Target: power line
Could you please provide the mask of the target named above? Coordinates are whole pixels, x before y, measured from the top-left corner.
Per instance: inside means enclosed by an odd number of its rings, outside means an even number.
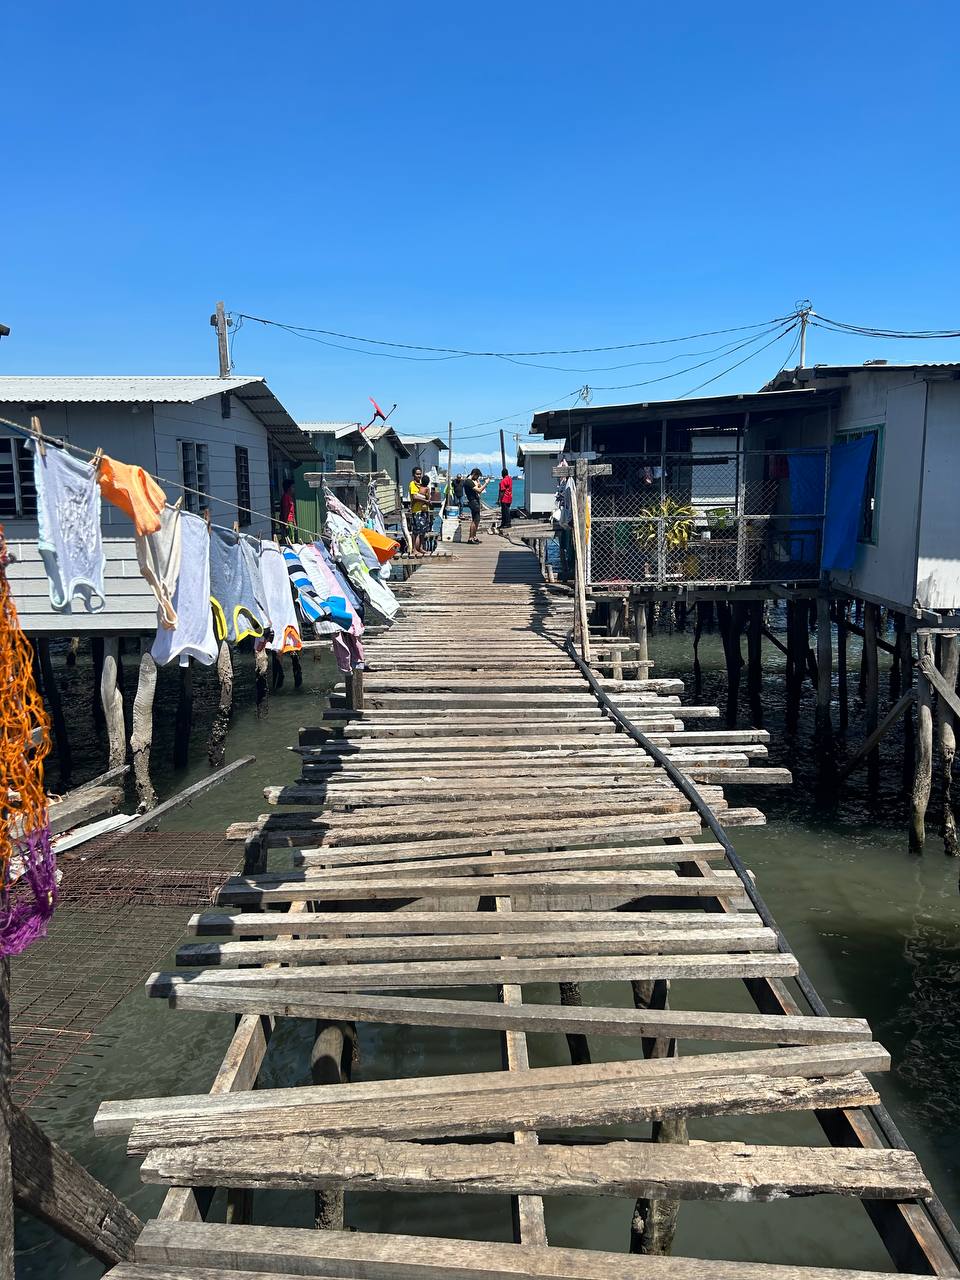
[[[960,338],[960,330],[927,330],[911,331],[888,329],[870,326],[864,326],[830,319],[814,312],[811,316],[810,323],[826,329],[882,339],[923,340],[943,340]]]
[[[679,398],[684,398],[721,378],[755,357],[795,329],[799,329],[799,322],[794,320],[794,323],[788,326],[775,336],[772,340],[756,350],[749,353],[739,361],[685,392]]]
[[[759,341],[772,331],[769,327],[761,333],[752,336],[748,339],[725,350],[721,356],[713,356],[696,364],[632,384],[604,385],[592,387],[596,391],[608,391],[633,389],[672,379],[714,363],[724,355],[733,354]],[[778,329],[777,337],[783,336],[787,332],[798,322],[793,318],[786,326],[773,326]]]
[[[449,346],[435,346],[372,338],[318,327],[296,325],[240,312],[231,312],[230,315],[267,326],[279,327],[298,336],[315,335],[374,346],[433,353],[457,357],[471,356],[476,357],[505,358],[571,355],[607,352],[670,344],[731,333],[737,333],[769,327],[795,318],[796,313],[746,325],[723,328],[670,338],[629,342],[620,344],[562,349],[507,351],[466,349]],[[360,348],[346,348],[353,351]]]

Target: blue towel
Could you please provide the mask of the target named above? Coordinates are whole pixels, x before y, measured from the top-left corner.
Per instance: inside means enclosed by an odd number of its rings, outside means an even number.
[[[862,525],[863,507],[867,476],[876,442],[876,432],[871,432],[858,439],[834,444],[830,451],[830,478],[828,490],[821,562],[821,570],[849,570],[853,568],[856,556],[859,533]]]

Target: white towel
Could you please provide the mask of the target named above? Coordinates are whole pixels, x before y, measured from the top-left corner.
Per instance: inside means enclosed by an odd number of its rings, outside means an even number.
[[[160,528],[155,533],[136,535],[137,555],[141,573],[152,589],[158,600],[158,628],[175,629],[179,620],[173,603],[180,573],[182,553],[181,512],[179,507],[164,507],[160,513]]]
[[[263,541],[260,552],[260,567],[263,580],[266,603],[273,635],[266,647],[271,651],[279,654],[298,651],[302,648],[302,644],[289,574],[281,549],[275,541]]]
[[[180,518],[182,547],[180,572],[173,598],[173,608],[177,615],[176,629],[159,629],[152,650],[152,655],[159,665],[165,665],[177,657],[181,666],[186,666],[189,658],[194,658],[204,665],[211,665],[216,661],[218,650],[210,601],[209,535],[205,521],[190,513],[183,512]]]
[[[101,497],[94,468],[90,463],[76,459],[63,450],[49,445],[42,451],[34,444],[34,473],[38,512],[38,549],[48,578],[50,599],[54,610],[71,613],[73,596],[79,595],[90,613],[104,610],[104,559],[100,523]]]

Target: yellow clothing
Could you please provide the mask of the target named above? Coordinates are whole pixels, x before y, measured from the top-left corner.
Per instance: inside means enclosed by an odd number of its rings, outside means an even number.
[[[411,503],[411,509],[414,514],[429,512],[430,508],[429,503],[420,498],[421,487],[415,480],[411,480],[409,486],[409,492]]]

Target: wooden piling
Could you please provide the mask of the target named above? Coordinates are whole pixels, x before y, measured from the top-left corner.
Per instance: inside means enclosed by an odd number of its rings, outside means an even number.
[[[718,622],[724,652],[727,680],[726,723],[728,728],[736,727],[738,715],[739,690],[743,660],[741,649],[741,634],[744,622],[744,606],[739,602],[732,604],[722,601],[716,605]]]
[[[218,706],[211,727],[208,739],[207,755],[211,767],[218,768],[223,764],[225,757],[225,742],[232,713],[233,699],[234,675],[231,652],[226,640],[220,640],[216,665],[219,687],[219,695]]]
[[[104,636],[93,636],[90,642],[90,653],[93,665],[93,722],[98,729],[104,727],[104,705],[100,699],[100,683],[104,670]]]
[[[59,787],[61,791],[69,790],[72,784],[72,756],[62,702],[51,658],[49,638],[41,637],[33,642],[35,654],[40,671],[43,691],[50,710],[54,744],[56,749],[59,771]]]
[[[133,716],[130,746],[139,813],[145,812],[156,805],[157,798],[150,776],[150,756],[153,733],[153,709],[157,680],[157,665],[151,654],[151,642],[146,639],[141,642],[141,653],[137,689],[133,706]]]
[[[838,724],[841,735],[847,731],[849,723],[849,702],[847,658],[848,627],[847,629],[848,606],[847,601],[838,601],[836,608],[838,697]]]
[[[265,719],[269,713],[267,673],[269,663],[267,651],[261,648],[255,648],[254,652],[255,660],[255,698],[257,719]]]
[[[175,716],[175,726],[173,756],[174,768],[184,768],[188,762],[193,706],[192,660],[188,660],[188,665],[178,668],[180,678],[178,700]]]
[[[896,619],[896,647],[900,655],[900,672],[902,688],[904,692],[913,686],[913,671],[911,635],[907,629],[905,615],[898,615]],[[902,783],[904,791],[911,790],[915,768],[915,733],[914,708],[910,706],[904,716],[903,741]]]
[[[915,852],[922,852],[925,840],[925,818],[930,797],[932,781],[933,729],[933,691],[929,680],[922,668],[924,660],[933,661],[933,646],[929,634],[918,633],[917,706],[917,723],[915,768],[912,794],[910,840],[910,849]]]
[[[637,647],[637,660],[643,662],[649,660],[647,606],[645,601],[638,599],[635,604],[634,617],[634,636]]]
[[[831,705],[832,687],[832,637],[829,596],[819,593],[816,602],[817,632],[817,691],[815,719],[817,731],[821,734],[832,735]]]
[[[705,613],[707,607],[705,603],[698,601],[695,606],[695,618],[693,644],[693,666],[694,688],[693,695],[696,702],[702,698],[702,669],[699,659],[699,646],[701,638]]]
[[[763,611],[762,602],[757,601],[747,604],[747,687],[752,726],[758,728],[763,726],[762,689],[762,645]]]
[[[119,638],[115,636],[104,637],[103,658],[103,666],[100,685],[101,699],[108,736],[108,754],[109,768],[114,768],[123,764],[126,757],[126,739],[122,695],[118,686],[119,668]]]
[[[356,1026],[349,1022],[318,1020],[315,1025],[315,1037],[310,1059],[311,1081],[316,1085],[335,1085],[349,1083],[356,1039]],[[344,1191],[342,1185],[317,1189],[314,1194],[314,1224],[317,1229],[344,1230]]]
[[[622,627],[624,612],[623,601],[610,601],[608,612],[608,634],[612,639],[622,635]],[[615,648],[611,651],[612,676],[616,680],[623,680],[623,661],[622,650]]]
[[[640,1197],[635,1203],[631,1224],[630,1253],[662,1256],[671,1253],[678,1221],[679,1201],[675,1199],[656,1199]],[[650,981],[635,981],[631,983],[635,1008],[643,1010],[667,1010],[669,1006],[669,979],[657,979]],[[666,1116],[652,1123],[651,1140],[655,1143],[687,1144],[689,1140],[686,1119],[678,1116]],[[677,1041],[669,1037],[642,1038],[641,1043],[644,1059],[671,1058],[677,1056]]]
[[[865,725],[867,737],[876,732],[879,723],[877,626],[879,609],[876,604],[866,603],[864,613],[864,628],[863,651],[865,663]],[[872,790],[879,785],[879,744],[870,751],[867,758],[868,784]]]
[[[956,822],[952,800],[952,777],[956,748],[955,717],[945,698],[941,696],[938,700],[937,713],[937,723],[942,785],[943,829],[944,852],[948,856],[955,856],[959,853]],[[944,634],[941,638],[941,651],[940,672],[951,689],[956,688],[960,665],[960,636]]]
[[[346,678],[346,705],[349,710],[360,711],[364,710],[364,673],[362,669],[355,669]]]

